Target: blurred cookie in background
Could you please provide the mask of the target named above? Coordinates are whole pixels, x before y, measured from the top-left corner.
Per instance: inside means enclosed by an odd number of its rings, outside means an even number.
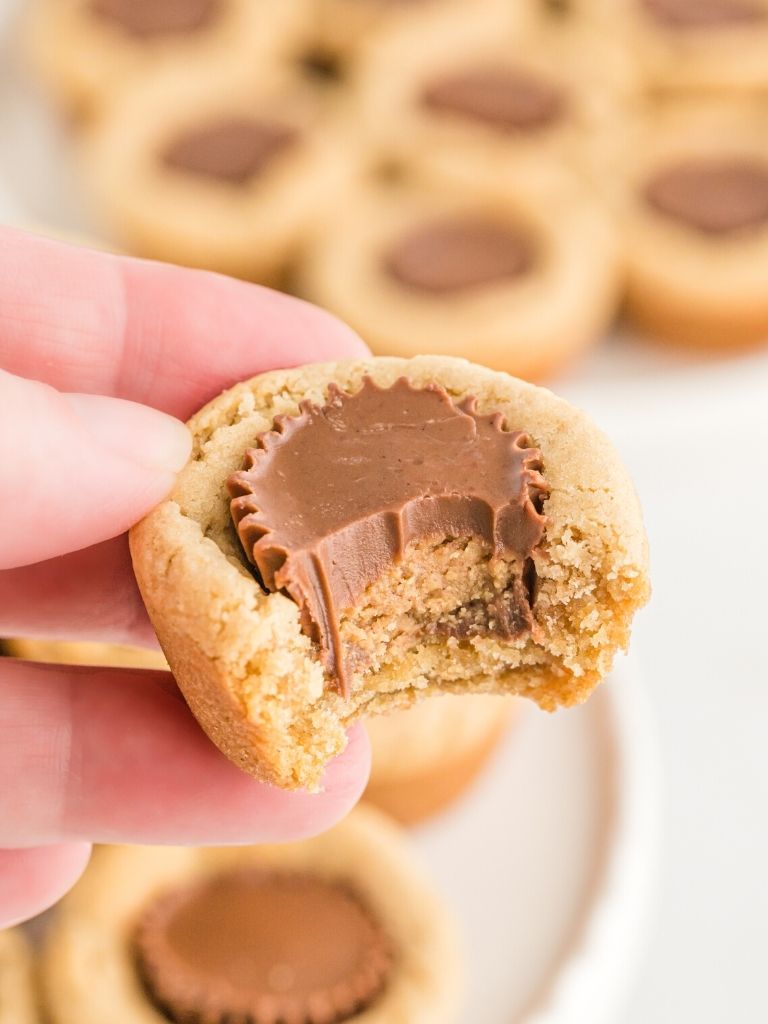
[[[263,283],[278,284],[282,271],[318,215],[343,194],[346,181],[356,168],[355,147],[340,140],[332,107],[294,75],[233,74],[221,65],[201,71],[189,65],[183,73],[156,75],[116,98],[83,140],[83,164],[95,212],[120,245],[133,254],[214,270]]]
[[[604,208],[568,177],[544,199],[537,194],[479,183],[474,189],[443,189],[400,181],[371,180],[349,192],[343,205],[310,243],[296,278],[299,293],[347,321],[381,355],[445,354],[467,356],[487,366],[529,379],[541,379],[598,340],[616,312],[621,284],[621,262],[615,231]]]
[[[167,662],[161,652],[157,650],[126,645],[90,642],[59,641],[38,639],[16,638],[2,641],[4,652],[10,656],[31,661],[48,663],[128,668],[143,668],[168,670]]]
[[[449,1024],[458,1017],[462,969],[455,925],[400,831],[382,815],[369,808],[357,808],[343,822],[320,837],[284,845],[217,849],[117,847],[98,849],[84,877],[60,905],[46,941],[43,970],[45,1002],[53,1024],[128,1024],[191,1020],[301,1021],[331,1024],[353,1019],[361,1024],[389,1024],[397,1019],[418,1024]]]
[[[635,55],[648,87],[655,91],[684,90],[741,91],[768,88],[768,0],[579,0],[579,11],[586,18],[596,18],[596,30],[612,33],[616,42],[623,39]]]
[[[384,33],[369,46],[353,83],[358,91],[360,129],[381,154],[408,162],[449,183],[469,184],[488,180],[513,190],[519,185],[544,192],[550,187],[548,168],[557,182],[563,165],[592,183],[608,184],[638,104],[639,80],[625,51],[571,21],[502,36],[490,23],[447,16],[433,20],[430,32],[413,30]]]
[[[199,68],[211,61],[223,61],[245,69],[277,62],[303,40],[310,20],[311,0],[31,0],[23,29],[30,62],[58,102],[77,118],[87,117],[100,110],[116,89],[140,83],[144,75],[190,64]]]
[[[402,823],[412,825],[443,811],[461,797],[478,777],[520,712],[521,702],[515,699],[489,695],[445,695],[388,715],[377,716],[366,721],[373,752],[371,776],[364,797]]]
[[[32,954],[25,936],[19,929],[0,930],[0,1024],[35,1024],[39,1020],[36,996]]]
[[[500,34],[533,20],[536,14],[536,0],[426,0],[316,0],[316,27],[318,44],[327,52],[337,55],[343,61],[357,56],[358,51],[381,32],[394,28],[418,29],[424,33],[424,44],[428,47],[430,30],[444,16],[462,18],[467,25],[482,23],[494,24]]]
[[[763,100],[751,107],[742,103],[681,101],[660,106],[653,114],[630,162],[626,217],[629,316],[653,338],[704,348],[738,348],[768,341],[768,105]]]

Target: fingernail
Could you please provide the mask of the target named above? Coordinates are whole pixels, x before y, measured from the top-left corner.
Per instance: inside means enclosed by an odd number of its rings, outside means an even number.
[[[127,400],[89,394],[67,394],[62,395],[98,444],[151,470],[176,473],[187,463],[191,449],[191,436],[186,426],[180,421],[155,409]]]

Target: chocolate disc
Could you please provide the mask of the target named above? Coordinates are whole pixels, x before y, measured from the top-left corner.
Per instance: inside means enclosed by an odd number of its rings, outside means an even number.
[[[416,388],[405,377],[382,389],[368,377],[353,396],[331,385],[326,406],[303,402],[298,417],[277,417],[274,430],[255,439],[259,446],[246,451],[246,468],[230,477],[231,511],[244,550],[267,590],[283,590],[299,605],[303,630],[319,644],[325,670],[344,695],[350,691],[339,629],[340,614],[353,607],[365,588],[401,560],[408,545],[425,538],[478,537],[489,545],[492,555],[518,562],[518,582],[524,583],[526,563],[543,537],[545,519],[539,506],[547,487],[540,473],[540,455],[523,432],[505,430],[501,414],[479,415],[471,398],[457,405],[439,384]],[[531,589],[522,585],[505,597],[517,607],[503,607],[501,635],[514,636],[531,625]]]
[[[768,163],[744,158],[714,158],[707,160],[689,160],[662,170],[647,185],[644,192],[646,200],[654,209],[666,216],[704,233],[718,235],[759,227],[768,223]]]
[[[151,999],[171,1021],[201,1024],[229,1024],[234,1021],[251,1021],[255,1024],[331,1024],[346,1020],[373,1003],[384,987],[392,965],[392,952],[385,934],[358,896],[344,884],[317,876],[240,869],[161,895],[145,911],[134,934],[137,965]]]
[[[261,174],[273,158],[296,142],[297,132],[290,126],[244,118],[229,118],[208,123],[175,139],[163,153],[164,163],[170,168],[227,182],[242,185]]]
[[[462,72],[433,81],[422,92],[422,101],[425,106],[437,112],[458,114],[508,132],[530,132],[547,127],[560,119],[565,111],[565,98],[562,90],[553,84],[522,70],[481,68]]]
[[[410,289],[438,295],[462,292],[484,286],[517,279],[526,275],[534,266],[534,245],[528,233],[516,227],[502,226],[491,220],[464,217],[460,219],[446,220],[423,225],[401,239],[385,257],[385,267],[391,277]]]
[[[131,35],[142,37],[190,32],[204,27],[212,21],[220,6],[221,0],[91,0],[91,11],[102,18],[110,20]]]
[[[768,12],[765,7],[753,0],[640,0],[644,7],[659,21],[672,28],[714,28],[742,23],[758,22],[766,19]]]

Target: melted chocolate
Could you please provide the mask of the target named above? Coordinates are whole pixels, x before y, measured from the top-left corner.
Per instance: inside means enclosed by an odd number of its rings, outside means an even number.
[[[493,556],[518,561],[522,580],[526,565],[543,537],[545,520],[539,508],[547,487],[540,473],[541,456],[523,432],[506,430],[501,413],[480,416],[471,397],[457,405],[441,386],[414,387],[405,377],[383,389],[366,377],[359,391],[351,395],[330,384],[325,406],[302,402],[297,417],[276,417],[274,429],[256,439],[258,446],[246,452],[246,469],[230,476],[231,512],[244,550],[268,591],[284,591],[299,605],[303,630],[318,643],[326,672],[346,696],[349,691],[349,676],[339,632],[339,615],[353,607],[366,588],[402,559],[407,546],[421,539],[478,537],[489,545]],[[525,606],[507,614],[499,635],[511,635],[512,619],[530,622],[530,597],[522,587],[513,596]]]
[[[91,11],[99,17],[113,22],[129,34],[141,38],[149,38],[153,36],[192,32],[205,27],[212,22],[220,6],[220,0],[91,0]]]
[[[217,1024],[248,1020],[266,1022],[300,1021],[304,1024],[330,1024],[350,1018],[374,1002],[386,983],[393,955],[382,929],[359,898],[345,885],[318,877],[240,869],[159,896],[140,919],[135,938],[137,963],[150,998],[171,1021]]]
[[[659,21],[669,27],[683,29],[694,28],[715,28],[738,24],[745,24],[763,21],[768,15],[766,8],[752,0],[640,0],[644,7]]]
[[[425,88],[422,94],[422,102],[426,107],[441,113],[458,114],[507,132],[532,132],[549,126],[561,118],[565,109],[565,95],[557,86],[522,70],[502,69],[478,69],[458,73],[434,81]]]
[[[221,119],[204,125],[177,138],[163,152],[164,163],[172,169],[242,186],[264,172],[269,162],[297,141],[297,132],[290,126],[244,118]]]
[[[768,222],[768,163],[744,158],[714,158],[707,160],[689,160],[662,170],[647,185],[644,192],[646,200],[654,209],[668,217],[706,234],[720,235],[762,226]]]
[[[423,225],[401,239],[386,255],[384,265],[389,275],[401,284],[411,289],[434,294],[451,294],[522,277],[532,269],[535,261],[534,246],[528,234],[519,228],[500,225],[491,220],[465,217]]]

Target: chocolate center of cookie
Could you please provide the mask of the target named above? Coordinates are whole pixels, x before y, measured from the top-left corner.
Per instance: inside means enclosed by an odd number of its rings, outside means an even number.
[[[510,636],[531,627],[532,586],[527,586],[526,565],[543,536],[545,520],[539,509],[547,488],[539,472],[540,455],[523,432],[506,430],[501,414],[479,415],[471,398],[457,404],[438,384],[415,388],[405,377],[382,389],[367,378],[353,396],[331,384],[325,406],[302,401],[297,417],[277,417],[274,430],[255,439],[258,446],[246,452],[246,468],[230,477],[231,511],[244,550],[267,590],[283,590],[299,605],[303,630],[319,644],[325,670],[345,695],[349,692],[349,677],[339,630],[340,613],[353,607],[366,588],[402,559],[407,547],[422,539],[477,537],[486,542],[494,558],[515,559],[520,586],[510,594],[518,606],[492,627],[499,635]]]
[[[214,18],[220,6],[220,0],[92,0],[91,9],[95,14],[114,23],[131,35],[142,37],[190,32],[207,26]]]
[[[640,0],[644,7],[659,21],[672,28],[714,28],[736,24],[764,21],[768,13],[762,5],[752,0]]]
[[[406,235],[385,256],[384,267],[392,278],[409,289],[436,294],[456,293],[523,277],[532,269],[535,261],[534,245],[529,235],[521,229],[499,225],[489,220],[462,218],[427,224]]]
[[[666,216],[707,234],[724,234],[763,225],[768,221],[768,164],[756,160],[724,159],[690,160],[663,170],[648,183],[645,189],[646,200],[655,209]]]
[[[246,118],[231,118],[214,121],[179,136],[163,151],[164,164],[173,169],[238,185],[244,184],[261,174],[272,160],[295,143],[298,137],[297,131],[290,126]]]
[[[442,113],[457,114],[507,132],[526,132],[548,127],[562,117],[565,107],[565,96],[560,88],[527,72],[508,69],[478,69],[458,73],[432,82],[422,92],[422,102],[427,108]]]
[[[170,1020],[224,1024],[231,1021],[298,1022],[305,1024],[331,1024],[348,1019],[373,1003],[386,984],[393,957],[384,932],[359,898],[345,885],[313,876],[273,873],[241,869],[162,895],[145,911],[136,931],[135,946],[139,970],[152,1000]]]

